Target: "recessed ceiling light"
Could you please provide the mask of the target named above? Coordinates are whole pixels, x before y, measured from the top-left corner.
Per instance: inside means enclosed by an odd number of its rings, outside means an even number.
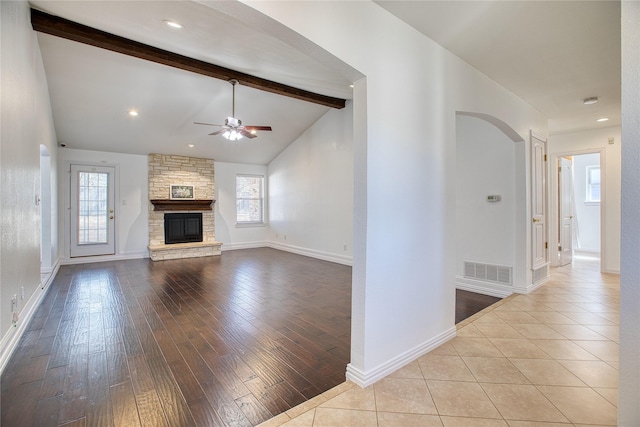
[[[601,118],[600,118],[595,121],[599,122],[605,122],[609,120],[609,118],[605,117]]]
[[[590,97],[584,99],[583,102],[584,105],[590,105],[594,104],[598,102],[598,97]]]
[[[138,116],[138,114],[139,114],[137,110],[129,110],[128,114],[131,116]]]
[[[182,29],[183,27],[180,23],[170,20],[164,20],[165,24],[172,28],[177,29]]]
[[[189,149],[190,148],[193,148],[194,146],[194,144],[188,144]]]
[[[354,88],[354,85],[352,84],[349,85],[350,88]]]

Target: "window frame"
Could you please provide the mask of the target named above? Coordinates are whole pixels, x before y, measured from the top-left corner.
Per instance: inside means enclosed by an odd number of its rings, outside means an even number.
[[[247,174],[237,173],[235,183],[236,219],[236,227],[261,227],[266,225],[265,215],[266,183],[265,176],[261,174]],[[258,221],[240,221],[239,218],[238,202],[242,200],[259,200],[260,214],[261,219]],[[256,198],[239,197],[238,190],[238,182],[240,178],[258,178],[261,180],[260,191],[260,197]]]
[[[585,204],[594,205],[601,203],[601,184],[602,180],[601,173],[601,165],[590,165],[586,167],[586,185]],[[592,174],[592,170],[598,170],[599,178],[599,182],[596,184],[591,183]],[[599,193],[600,197],[596,200],[592,198],[592,188],[597,185],[599,189]]]

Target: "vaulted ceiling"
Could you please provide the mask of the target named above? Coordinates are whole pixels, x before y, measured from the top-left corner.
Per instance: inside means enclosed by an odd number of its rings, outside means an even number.
[[[196,121],[221,124],[231,112],[231,85],[224,81],[44,34],[38,35],[49,86],[58,140],[67,147],[138,154],[157,152],[208,157],[227,162],[266,164],[328,111],[328,107],[239,85],[236,92],[236,114],[245,124],[273,126],[273,132],[262,132],[257,139],[233,142],[206,134],[216,129],[192,124]],[[542,2],[538,1],[379,1],[375,2],[430,37],[550,117],[550,133],[560,133],[602,126],[595,119],[609,116],[608,125],[620,124],[620,7],[617,1]],[[36,9],[151,46],[311,92],[344,99],[351,99],[349,84],[361,75],[335,58],[321,57],[292,40],[283,29],[277,36],[251,14],[250,7],[234,2],[146,1],[57,1],[38,0],[30,2]],[[601,102],[588,106],[582,104],[583,97],[598,96]],[[180,31],[166,26],[166,19],[182,23]],[[133,118],[126,113],[135,108],[140,114]]]

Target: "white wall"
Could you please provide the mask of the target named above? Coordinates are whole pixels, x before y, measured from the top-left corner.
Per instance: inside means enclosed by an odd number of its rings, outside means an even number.
[[[254,165],[219,162],[215,162],[215,183],[216,201],[214,206],[215,214],[215,231],[216,241],[223,242],[222,251],[228,250],[267,246],[268,218],[265,214],[266,226],[236,226],[236,174],[252,174],[264,176],[267,182],[267,167],[263,165]],[[265,212],[268,212],[269,202],[265,199]],[[265,189],[268,195],[268,184]]]
[[[577,232],[575,237],[578,244],[573,246],[575,250],[590,252],[600,252],[600,203],[587,202],[587,168],[590,166],[600,166],[600,158],[599,153],[586,154],[573,156],[574,192],[575,196],[576,210],[575,220],[577,227]]]
[[[119,259],[147,257],[149,240],[148,223],[148,157],[144,155],[136,155],[64,148],[58,150],[59,187],[57,191],[60,195],[59,230],[59,241],[64,243],[60,254],[62,259],[69,260],[69,244],[70,240],[69,221],[69,197],[70,185],[69,164],[78,163],[115,165],[117,169],[116,176],[116,254],[108,259]]]
[[[640,335],[638,327],[640,323],[640,156],[640,25],[640,2],[623,1],[621,6],[622,16],[622,153],[622,238],[620,318],[620,374],[618,406],[618,426],[629,427],[640,425],[640,351]]]
[[[412,360],[454,335],[456,170],[455,163],[455,111],[487,113],[506,122],[525,140],[530,128],[545,136],[547,129],[546,118],[515,96],[372,2],[274,2],[246,1],[249,5],[309,40],[307,49],[328,52],[366,76],[354,84],[354,182],[353,294],[351,362],[347,369],[347,377],[362,385],[369,384]],[[515,247],[519,259],[526,263],[529,225],[526,219],[526,192],[522,191],[516,218],[516,233],[524,238]],[[241,20],[256,19],[251,11],[239,4],[229,5],[238,9],[233,16]],[[521,173],[516,184],[526,189],[526,174]]]
[[[497,291],[497,287],[490,283],[477,283],[477,281],[468,281],[468,286],[463,286],[464,262],[469,261],[515,268],[515,195],[516,191],[515,184],[515,143],[494,125],[478,118],[459,115],[456,122],[456,165],[457,175],[456,198],[456,274],[458,278],[458,287],[501,296],[506,295]],[[487,195],[501,195],[500,202],[487,202]],[[506,294],[513,292],[505,289]]]
[[[579,154],[597,151],[601,151],[601,190],[605,199],[601,209],[603,225],[603,234],[601,258],[603,272],[620,273],[620,245],[621,185],[621,127],[607,127],[600,129],[550,136],[548,146],[548,152],[551,165],[557,165],[556,157],[566,154]],[[549,226],[550,230],[557,230],[557,196],[550,196],[550,209],[552,221]],[[557,188],[557,174],[550,172],[549,187],[553,193]],[[613,144],[609,144],[609,138],[613,138]]]
[[[0,299],[0,371],[5,364],[28,320],[44,293],[40,285],[40,226],[39,209],[35,202],[36,195],[40,193],[40,144],[44,145],[52,157],[51,180],[55,182],[56,141],[45,74],[36,37],[31,27],[29,6],[27,2],[4,2],[0,3],[1,50],[2,54],[1,68],[0,113],[1,128],[0,151]],[[18,298],[19,323],[13,328],[10,301],[14,293]],[[58,247],[55,239],[50,243],[53,251]],[[25,292],[25,299],[20,298],[22,286]],[[55,209],[55,193],[53,204]]]
[[[353,106],[349,101],[343,110],[330,110],[268,165],[269,177],[269,240],[271,246],[281,249],[349,265],[352,261],[353,175]]]

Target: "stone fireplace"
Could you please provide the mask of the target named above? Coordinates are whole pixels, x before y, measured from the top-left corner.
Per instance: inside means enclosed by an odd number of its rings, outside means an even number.
[[[149,154],[149,247],[150,258],[154,261],[172,259],[220,255],[222,243],[215,240],[215,219],[213,210],[214,202],[214,161],[210,159],[158,154]],[[202,241],[197,242],[191,241],[184,243],[166,243],[165,238],[165,214],[176,214],[174,213],[189,214],[196,213],[201,217],[201,231]],[[171,199],[170,194],[171,185],[193,186],[193,198],[187,199]]]

